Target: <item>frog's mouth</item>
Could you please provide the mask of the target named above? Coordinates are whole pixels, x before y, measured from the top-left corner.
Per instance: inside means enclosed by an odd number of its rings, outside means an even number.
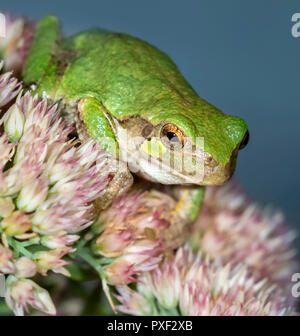
[[[134,169],[138,169],[136,174],[152,182],[164,184],[195,184],[195,178],[180,172],[173,168],[169,165],[160,160],[156,158],[150,157],[142,151],[141,153],[138,162],[135,166],[129,161],[129,169],[131,165]]]
[[[210,162],[204,161],[203,169],[200,169],[200,173],[194,173],[190,174],[186,172],[181,172],[171,167],[160,160],[151,158],[149,163],[149,158],[145,153],[141,153],[138,163],[133,166],[134,171],[137,170],[136,174],[152,182],[166,184],[170,185],[184,184],[205,186],[214,185],[221,185],[230,179],[233,174],[235,164],[232,163],[236,160],[231,161],[224,167],[223,167],[216,163],[214,159],[208,160]],[[130,163],[129,161],[129,169],[131,170]]]
[[[233,174],[235,166],[235,159],[237,151],[234,153],[232,158],[226,166],[222,166],[209,154],[203,151],[193,153],[193,158],[198,163],[193,167],[197,168],[192,170],[180,169],[174,167],[174,165],[167,160],[163,160],[159,157],[154,156],[142,150],[142,149],[147,141],[144,137],[135,138],[131,137],[129,133],[116,121],[115,124],[115,133],[118,140],[120,151],[120,159],[127,164],[130,171],[135,174],[149,181],[169,185],[175,185],[184,184],[205,186],[206,185],[220,185],[227,181]]]

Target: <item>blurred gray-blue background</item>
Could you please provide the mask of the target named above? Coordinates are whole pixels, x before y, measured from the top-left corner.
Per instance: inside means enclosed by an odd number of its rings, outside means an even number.
[[[146,40],[169,54],[175,61],[187,79],[201,96],[227,113],[243,117],[248,123],[251,135],[251,141],[247,148],[240,153],[236,175],[239,181],[250,196],[262,204],[271,204],[282,209],[289,223],[300,229],[300,200],[299,196],[300,182],[300,93],[300,38],[294,38],[291,33],[292,24],[291,19],[293,13],[300,12],[300,0],[243,0],[200,0],[196,1],[154,0],[150,1],[132,0],[103,0],[65,1],[60,0],[42,1],[23,1],[1,0],[1,10],[17,14],[24,14],[36,20],[47,14],[55,14],[61,19],[65,33],[70,34],[91,27],[98,26],[111,30],[125,32]]]

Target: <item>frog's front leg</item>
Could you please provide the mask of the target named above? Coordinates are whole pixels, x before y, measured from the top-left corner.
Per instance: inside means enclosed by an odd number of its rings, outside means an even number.
[[[100,146],[102,148],[108,153],[109,157],[112,177],[103,195],[94,202],[98,211],[107,208],[111,203],[115,199],[127,191],[131,186],[133,182],[133,177],[128,168],[126,163],[118,160],[119,152],[119,146],[116,138],[112,121],[109,117],[109,115],[102,103],[95,98],[91,97],[81,98],[78,104],[78,112],[75,117],[76,128],[78,135],[81,140],[84,140],[91,137],[95,139]]]
[[[169,217],[168,217],[171,224],[169,228],[165,231],[165,237],[168,243],[168,246],[173,249],[178,247],[185,243],[188,239],[192,231],[194,222],[197,218],[203,202],[204,192],[204,187],[198,187],[190,186],[192,187],[182,186],[171,186],[171,195],[177,202],[171,212]]]

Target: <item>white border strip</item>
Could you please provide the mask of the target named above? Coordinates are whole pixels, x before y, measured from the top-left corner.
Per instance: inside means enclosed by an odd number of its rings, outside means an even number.
[[[5,38],[6,36],[6,22],[5,15],[2,13],[0,13],[0,38]]]

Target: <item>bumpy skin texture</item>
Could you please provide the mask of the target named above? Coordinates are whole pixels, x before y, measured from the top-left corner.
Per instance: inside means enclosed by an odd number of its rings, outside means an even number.
[[[23,73],[24,82],[28,84],[31,83],[39,83],[40,85],[42,78],[44,83],[44,84],[48,86],[49,82],[52,83],[56,80],[57,72],[56,64],[51,64],[51,58],[53,50],[54,43],[58,41],[60,37],[60,32],[58,20],[55,17],[49,16],[44,19],[40,21],[36,30],[33,42],[28,57],[24,66]],[[44,90],[48,91],[48,87],[44,87],[43,91]],[[52,85],[49,85],[49,91],[52,87]]]

